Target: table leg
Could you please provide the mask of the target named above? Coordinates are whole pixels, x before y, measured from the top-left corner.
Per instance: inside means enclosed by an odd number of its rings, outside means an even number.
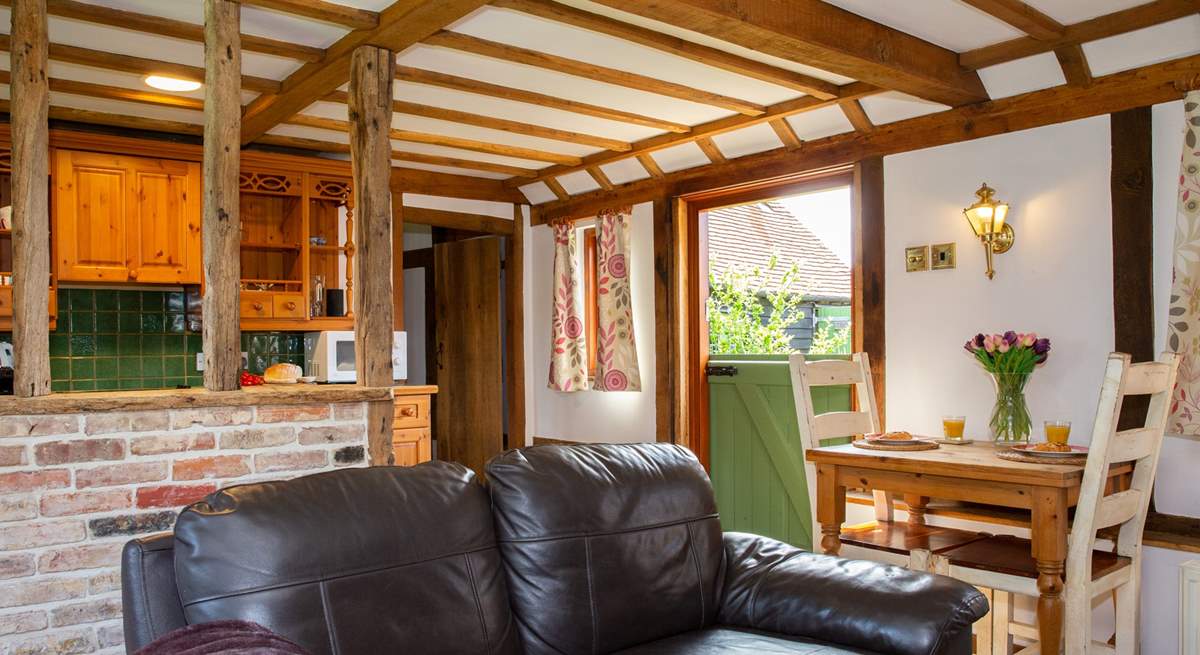
[[[1037,586],[1040,593],[1037,605],[1039,640],[1043,647],[1041,652],[1051,655],[1059,652],[1063,638],[1065,605],[1063,597],[1064,584],[1063,579],[1064,565],[1062,561],[1037,560],[1038,577]],[[1058,648],[1047,648],[1045,644],[1061,644]]]
[[[839,553],[841,544],[839,536],[845,519],[845,487],[837,484],[837,466],[830,464],[818,464],[817,469],[817,519],[820,524],[821,539],[819,543],[824,554],[835,555]],[[813,534],[814,543],[817,537]]]
[[[1067,551],[1068,512],[1067,493],[1065,489],[1036,487],[1032,489],[1032,513],[1031,532],[1032,554],[1036,562],[1038,573],[1037,586],[1040,594],[1037,604],[1038,627],[1041,652],[1047,655],[1055,655],[1060,652],[1063,642],[1065,605],[1063,595],[1064,585],[1063,574]]]
[[[907,504],[909,517],[908,520],[911,525],[926,525],[926,509],[931,497],[914,494],[904,494],[905,503]]]

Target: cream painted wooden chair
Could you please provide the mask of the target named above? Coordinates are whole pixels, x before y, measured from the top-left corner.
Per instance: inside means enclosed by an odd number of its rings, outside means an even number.
[[[1166,352],[1154,362],[1131,364],[1129,355],[1115,353],[1109,356],[1076,511],[1069,538],[1065,574],[1064,644],[1066,655],[1085,655],[1114,652],[1120,655],[1135,655],[1138,651],[1139,629],[1139,596],[1143,531],[1179,363],[1179,355]],[[1010,602],[1000,592],[1038,597],[1036,566],[1030,555],[1030,541],[1007,536],[990,538],[931,556],[930,569],[974,584],[995,589],[997,599],[993,608],[996,653],[1007,653],[1013,635],[1035,642],[1019,652],[1028,655],[1059,652],[1037,643],[1037,627],[1012,622]],[[1116,626],[1115,647],[1091,640],[1092,605],[1106,600],[1111,595],[1115,602]],[[1150,403],[1144,426],[1118,432],[1117,424],[1125,396],[1150,395]],[[1129,489],[1105,495],[1109,467],[1119,463],[1132,463],[1133,471]],[[1098,530],[1117,528],[1115,553],[1095,549]]]
[[[802,447],[806,455],[809,450],[819,447],[827,440],[882,432],[871,379],[869,359],[866,353],[855,353],[850,360],[828,360],[808,361],[803,354],[791,354],[789,361]],[[914,551],[940,552],[987,536],[975,532],[895,521],[892,495],[883,490],[872,490],[876,521],[843,528],[840,553],[843,557],[879,561],[908,567]],[[815,414],[812,399],[812,390],[817,387],[850,385],[854,388],[857,401],[857,411],[840,411]],[[821,531],[816,519],[816,467],[805,458],[805,473],[813,521],[812,530],[815,542]]]

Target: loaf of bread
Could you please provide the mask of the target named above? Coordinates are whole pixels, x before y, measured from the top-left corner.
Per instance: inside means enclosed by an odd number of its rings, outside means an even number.
[[[270,384],[294,384],[303,374],[301,367],[297,365],[289,363],[278,363],[267,368],[264,374],[265,381]]]

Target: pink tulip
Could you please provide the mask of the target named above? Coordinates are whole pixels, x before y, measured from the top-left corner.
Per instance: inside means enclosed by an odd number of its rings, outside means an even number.
[[[1032,333],[1022,334],[1019,341],[1022,346],[1027,347],[1032,347],[1036,341],[1037,337],[1036,334],[1031,332]]]
[[[989,336],[984,338],[984,349],[989,353],[993,353],[996,348],[996,343],[992,336]]]
[[[1006,353],[1010,350],[1010,346],[1007,341],[1002,341],[998,344],[998,349],[1001,354]]]

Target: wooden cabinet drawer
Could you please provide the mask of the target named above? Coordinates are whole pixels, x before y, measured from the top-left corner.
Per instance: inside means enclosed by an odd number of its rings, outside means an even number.
[[[13,289],[10,287],[2,287],[0,290],[0,316],[6,316],[11,317],[13,314]]]
[[[274,309],[272,299],[270,294],[251,294],[243,293],[241,296],[240,308],[242,318],[272,318]]]
[[[393,429],[428,427],[430,423],[430,396],[400,396],[395,399],[395,405]]]
[[[394,466],[410,466],[431,460],[431,437],[429,428],[419,428],[415,429],[394,429],[392,443],[394,458]]]
[[[273,314],[274,318],[306,318],[307,313],[302,294],[276,294],[273,298]]]

